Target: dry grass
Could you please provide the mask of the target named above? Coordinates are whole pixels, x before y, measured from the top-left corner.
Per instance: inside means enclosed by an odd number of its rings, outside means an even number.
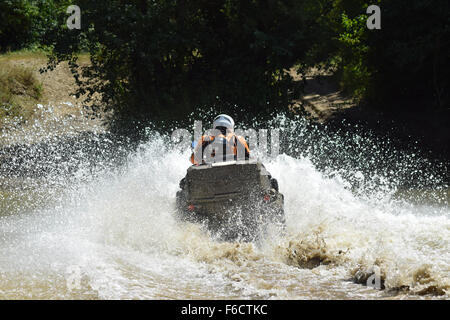
[[[33,106],[42,98],[42,84],[37,78],[31,68],[27,67],[14,65],[1,62],[0,65],[0,127],[4,119],[21,117],[23,121],[29,119],[33,113]]]
[[[74,94],[77,88],[75,81],[66,62],[60,64],[52,71],[40,73],[40,69],[47,65],[47,58],[45,52],[20,51],[0,55],[0,145],[6,143],[13,143],[12,136],[14,141],[21,138],[15,131],[24,131],[28,128],[35,130],[31,127],[36,119],[51,125],[48,129],[53,133],[66,131],[66,129],[75,128],[82,131],[103,128],[102,114],[88,120],[84,102],[84,97],[76,98]],[[43,112],[37,108],[38,104],[52,107],[51,122],[42,118],[47,116]],[[78,61],[81,66],[89,65],[90,61],[88,54],[81,54]]]
[[[40,104],[45,104],[50,103],[57,104],[61,102],[70,102],[74,104],[81,102],[81,99],[75,99],[73,94],[76,89],[75,81],[68,67],[67,63],[62,63],[57,66],[55,70],[44,73],[40,73],[39,70],[47,65],[47,58],[45,52],[21,51],[17,52],[11,52],[0,56],[0,70],[6,69],[17,68],[26,69],[39,83],[42,88],[42,93],[38,99]],[[79,56],[79,65],[85,65],[89,64],[89,54],[83,54]]]

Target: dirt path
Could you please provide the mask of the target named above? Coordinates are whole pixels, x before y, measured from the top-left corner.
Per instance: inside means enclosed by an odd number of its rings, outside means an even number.
[[[304,95],[301,99],[295,101],[297,107],[302,107],[310,118],[321,123],[327,122],[331,119],[338,113],[350,108],[355,107],[355,103],[349,98],[345,97],[333,79],[331,74],[313,69],[306,76],[306,81]],[[298,81],[301,81],[301,76],[291,69],[290,73],[293,78]]]

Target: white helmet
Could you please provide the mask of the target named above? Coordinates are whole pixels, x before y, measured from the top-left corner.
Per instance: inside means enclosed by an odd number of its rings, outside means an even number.
[[[234,124],[235,126],[234,120],[229,116],[224,114],[220,114],[214,119],[213,126],[214,129],[218,127],[224,127],[228,129],[234,129]]]

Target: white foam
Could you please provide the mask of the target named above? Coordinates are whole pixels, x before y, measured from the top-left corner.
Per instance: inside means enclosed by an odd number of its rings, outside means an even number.
[[[288,234],[284,237],[273,235],[260,247],[253,244],[216,243],[197,225],[177,223],[173,217],[178,182],[184,175],[188,166],[189,149],[182,152],[166,147],[161,137],[156,136],[130,156],[127,166],[118,172],[107,172],[94,181],[69,185],[66,195],[56,204],[42,210],[0,218],[0,298],[44,297],[81,298],[246,298],[274,299],[321,298],[377,298],[384,293],[347,281],[358,270],[367,270],[377,264],[380,268],[387,288],[411,287],[417,291],[434,286],[442,290],[449,290],[450,259],[450,211],[447,206],[437,210],[426,205],[419,207],[403,204],[378,195],[370,202],[371,195],[358,196],[353,193],[345,179],[337,175],[330,179],[317,169],[308,158],[295,158],[283,155],[265,163],[272,175],[278,179],[281,192],[285,195],[286,214]],[[310,269],[298,264],[311,258],[294,256],[293,250],[309,255],[318,254],[329,264]],[[73,274],[74,267],[81,273],[80,288],[72,291],[67,285]]]

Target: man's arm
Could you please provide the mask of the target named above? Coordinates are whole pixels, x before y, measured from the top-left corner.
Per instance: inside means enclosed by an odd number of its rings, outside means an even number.
[[[250,158],[250,151],[247,143],[245,139],[241,136],[237,136],[237,140],[236,138],[237,146],[236,144],[237,150],[237,158],[238,160],[242,160],[242,154],[244,154],[244,159],[247,160]]]
[[[193,153],[191,155],[190,160],[192,164],[197,165],[201,164],[203,161],[203,154],[206,147],[211,143],[212,140],[213,139],[207,136],[202,136],[200,140],[197,144],[195,148]]]
[[[190,158],[190,162],[195,165],[198,165],[198,162],[196,160],[196,156],[198,153],[199,149],[200,149],[203,142],[203,135],[200,139],[200,140],[195,147],[193,152],[192,153]]]

